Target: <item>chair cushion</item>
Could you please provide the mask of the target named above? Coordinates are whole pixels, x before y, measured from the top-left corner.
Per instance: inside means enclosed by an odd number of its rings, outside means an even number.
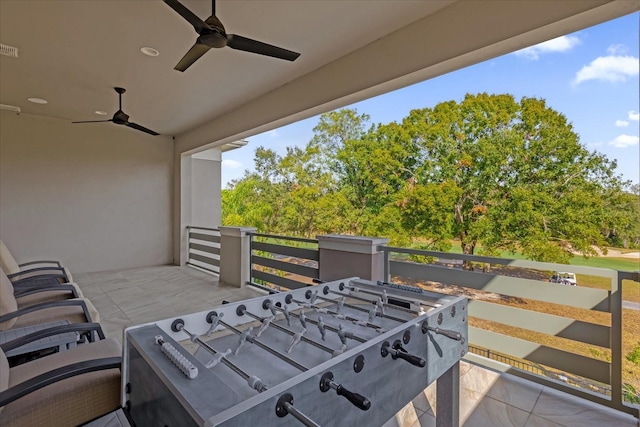
[[[7,275],[16,273],[20,271],[20,268],[17,262],[1,239],[0,240],[0,267],[4,270]]]
[[[56,301],[75,298],[70,290],[53,290],[49,291],[45,291],[23,296],[18,296],[16,299],[18,304],[18,308],[22,308],[41,303]],[[73,287],[80,298],[82,298],[82,294],[77,285],[73,283],[65,284]]]
[[[120,406],[120,383],[121,377],[119,369],[111,369],[81,375],[63,380],[42,388],[7,405],[0,415],[0,425],[23,426],[49,425],[62,426],[77,426],[114,410]],[[106,339],[101,341],[81,345],[73,349],[58,353],[11,368],[9,374],[9,387],[19,384],[36,376],[66,365],[78,362],[100,358],[122,356],[121,345],[114,339]]]
[[[2,268],[0,271],[0,316],[17,310],[18,305],[13,293],[13,286]],[[0,323],[0,332],[11,328],[16,323],[16,318]]]

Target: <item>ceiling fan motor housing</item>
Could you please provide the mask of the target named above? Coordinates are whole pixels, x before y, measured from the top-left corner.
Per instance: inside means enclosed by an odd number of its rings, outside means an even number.
[[[221,48],[227,46],[227,38],[225,29],[222,23],[217,17],[212,15],[204,21],[211,29],[211,31],[205,31],[200,33],[200,37],[198,39],[199,42],[213,48]]]

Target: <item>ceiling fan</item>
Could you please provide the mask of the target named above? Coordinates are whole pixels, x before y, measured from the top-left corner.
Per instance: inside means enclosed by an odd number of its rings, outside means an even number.
[[[108,122],[112,122],[119,125],[124,125],[132,128],[155,136],[160,134],[159,133],[132,122],[129,121],[129,116],[122,111],[122,94],[126,92],[126,89],[118,87],[114,87],[115,91],[119,94],[119,108],[117,112],[113,115],[112,119],[107,120],[87,121],[77,121],[71,123],[93,123]]]
[[[162,0],[191,24],[199,35],[194,45],[173,69],[183,72],[188,68],[211,48],[221,48],[227,46],[233,49],[264,55],[286,60],[293,61],[301,55],[295,52],[234,34],[227,34],[225,29],[221,22],[215,15],[215,0],[212,0],[212,15],[204,21],[197,16],[184,6],[178,0]]]

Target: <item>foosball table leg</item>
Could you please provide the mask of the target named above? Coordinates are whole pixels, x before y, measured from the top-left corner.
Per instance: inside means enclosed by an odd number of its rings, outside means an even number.
[[[459,372],[459,361],[437,379],[436,416],[436,427],[459,427],[459,400],[460,396],[459,383],[460,379]]]

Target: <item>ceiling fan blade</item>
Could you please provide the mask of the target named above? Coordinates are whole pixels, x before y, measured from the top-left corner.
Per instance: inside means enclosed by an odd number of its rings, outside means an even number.
[[[186,20],[194,27],[195,31],[199,34],[203,32],[211,29],[205,22],[192,12],[176,0],[162,0]]]
[[[200,43],[196,43],[185,55],[180,61],[173,69],[183,72],[193,64],[197,60],[207,52],[211,48],[208,46]]]
[[[111,119],[107,120],[103,120],[87,121],[76,121],[72,122],[73,124],[82,123],[96,123],[109,122],[113,122],[113,120]]]
[[[273,57],[290,61],[296,60],[300,55],[299,53],[288,50],[241,36],[233,34],[229,34],[227,37],[227,46],[237,50],[240,50],[249,52]]]
[[[155,136],[160,135],[160,134],[154,131],[137,124],[132,122],[128,122],[126,125],[126,126]]]

